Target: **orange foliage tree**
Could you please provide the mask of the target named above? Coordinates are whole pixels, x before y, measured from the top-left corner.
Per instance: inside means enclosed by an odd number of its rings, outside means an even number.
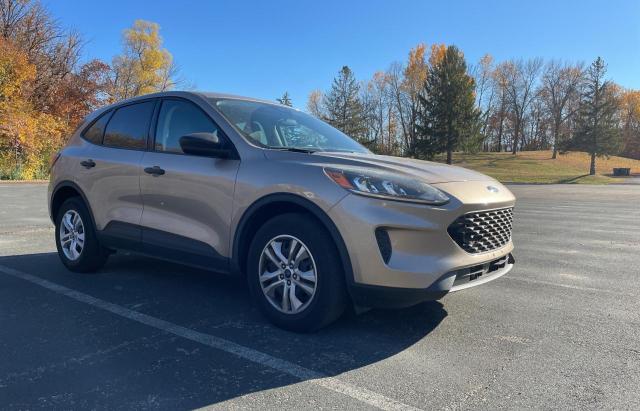
[[[1,163],[3,167],[2,174],[9,177],[28,179],[46,176],[46,163],[42,159],[47,159],[60,144],[62,134],[65,130],[64,123],[53,115],[36,111],[28,99],[36,77],[36,67],[29,62],[25,54],[6,40],[0,37],[0,143]]]
[[[640,91],[636,90],[623,90],[620,100],[621,106],[622,135],[624,147],[622,154],[629,157],[640,159]]]
[[[111,67],[96,59],[84,64],[79,64],[82,41],[77,34],[62,29],[41,3],[35,0],[1,0],[0,5],[0,84],[0,178],[22,179],[47,178],[49,158],[63,145],[65,140],[88,113],[106,102],[108,86],[111,82]]]

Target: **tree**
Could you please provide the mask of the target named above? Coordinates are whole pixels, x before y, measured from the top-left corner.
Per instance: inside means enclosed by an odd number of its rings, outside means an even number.
[[[577,121],[577,129],[569,146],[571,149],[589,152],[591,158],[589,174],[595,176],[596,168],[596,157],[606,156],[618,153],[621,147],[621,141],[617,118],[618,110],[618,101],[613,84],[605,79],[606,66],[602,58],[598,57],[586,71],[586,89],[579,109]]]
[[[70,94],[68,88],[76,86],[73,77],[79,72],[78,63],[82,47],[82,40],[77,33],[64,31],[40,2],[32,0],[0,0],[0,36],[12,44],[25,55],[30,64],[34,65],[37,75],[30,83],[29,100],[35,110],[67,119],[72,117],[74,122],[88,113],[77,107],[62,100],[62,96]]]
[[[420,120],[418,128],[420,139],[418,144],[420,153],[427,157],[431,157],[438,152],[446,151],[447,155],[446,160],[448,164],[452,164],[452,152],[465,142],[475,138],[478,134],[479,128],[479,112],[476,107],[474,94],[475,84],[473,79],[467,72],[467,66],[462,52],[456,46],[449,46],[440,59],[436,61],[430,68],[424,88],[424,96],[420,96]]]
[[[361,99],[365,114],[365,132],[367,140],[371,142],[370,147],[375,153],[392,154],[397,154],[399,147],[397,136],[398,132],[395,106],[393,102],[393,94],[390,89],[387,73],[379,71],[374,73],[372,79],[365,83],[362,88]]]
[[[512,147],[512,154],[516,155],[524,123],[524,119],[528,109],[535,96],[535,84],[542,66],[542,60],[538,58],[526,61],[518,60],[516,61],[512,60],[503,64],[503,74],[505,81],[507,98],[510,110],[513,115],[514,125]]]
[[[6,39],[0,37],[0,171],[1,177],[24,179],[41,178],[47,175],[46,160],[61,143],[66,124],[60,119],[50,114],[37,111],[29,99],[32,95],[37,73],[35,65],[29,62],[27,54]]]
[[[57,115],[68,120],[70,126],[74,127],[81,122],[86,115],[92,111],[104,105],[108,99],[107,93],[110,82],[109,78],[111,70],[109,65],[100,60],[94,59],[82,65],[76,70],[68,75],[59,86],[59,91],[52,99],[57,108]]]
[[[343,66],[338,75],[333,81],[331,89],[323,98],[323,103],[326,113],[326,121],[346,134],[352,137],[362,141],[365,133],[364,122],[364,115],[362,103],[359,96],[360,88],[352,72],[348,66]]]
[[[557,61],[552,60],[546,66],[542,78],[542,83],[540,95],[552,121],[552,135],[553,149],[552,158],[556,160],[560,137],[561,129],[565,121],[576,112],[568,108],[568,103],[579,94],[581,84],[583,80],[583,69],[581,64],[575,65],[562,64]]]
[[[0,173],[11,178],[47,178],[49,156],[64,144],[64,140],[88,113],[104,103],[106,87],[108,83],[109,66],[96,59],[83,64],[79,64],[83,41],[78,34],[61,28],[42,3],[35,0],[0,0]]]
[[[162,39],[159,34],[159,24],[142,20],[136,20],[132,28],[125,30],[123,36],[123,53],[113,58],[112,66],[113,73],[110,94],[111,102],[131,97],[170,89],[175,85],[176,67],[173,63],[172,56],[166,49],[162,48]]]
[[[420,98],[428,73],[428,67],[425,55],[426,49],[426,45],[422,43],[410,50],[406,66],[402,83],[402,89],[406,95],[407,107],[406,111],[407,131],[408,151],[411,156],[416,155],[418,130],[417,126],[420,107]]]
[[[622,118],[622,132],[624,144],[623,155],[640,160],[640,91],[636,90],[625,90],[622,95],[621,100]]]
[[[404,86],[404,67],[398,62],[392,64],[387,71],[386,75],[391,101],[399,122],[403,147],[404,155],[410,156],[414,156],[415,140],[415,121],[412,120],[417,110],[413,110],[413,104],[411,99],[411,95]],[[416,95],[416,107],[417,105],[417,93]],[[422,85],[417,86],[421,89]]]
[[[324,113],[324,109],[322,104],[323,100],[323,95],[322,91],[318,90],[312,90],[308,96],[306,108],[309,113],[317,118],[322,119],[326,118]]]
[[[281,97],[276,99],[277,102],[281,104],[290,107],[292,107],[292,102],[289,95],[287,91],[285,91],[283,95]]]
[[[509,103],[507,89],[507,75],[506,73],[508,68],[506,63],[501,63],[492,71],[492,80],[494,92],[497,96],[496,104],[489,119],[489,123],[494,131],[495,133],[496,151],[501,152],[503,148],[503,144],[506,126],[509,119]]]
[[[495,87],[493,87],[493,75],[494,66],[493,57],[486,53],[480,60],[473,70],[474,78],[476,86],[476,103],[481,113],[481,136],[486,137],[489,122],[493,107],[495,92]]]

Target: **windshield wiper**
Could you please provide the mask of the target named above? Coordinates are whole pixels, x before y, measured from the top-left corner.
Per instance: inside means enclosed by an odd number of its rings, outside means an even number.
[[[295,147],[274,147],[270,146],[269,148],[281,151],[289,151],[293,152],[306,153],[310,154],[314,153],[319,150],[314,150],[310,149]]]

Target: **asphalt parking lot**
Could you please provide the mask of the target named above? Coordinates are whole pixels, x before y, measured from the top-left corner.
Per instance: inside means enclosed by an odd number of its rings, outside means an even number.
[[[489,284],[448,295],[444,299],[399,311],[373,310],[359,316],[347,315],[334,325],[315,334],[302,335],[285,332],[268,324],[250,303],[246,287],[240,280],[131,255],[116,254],[99,274],[75,275],[65,270],[56,255],[52,227],[46,212],[46,185],[0,184],[0,409],[180,409],[204,407],[219,409],[524,409],[640,409],[640,186],[511,186],[518,199],[515,215],[516,266],[508,275]]]

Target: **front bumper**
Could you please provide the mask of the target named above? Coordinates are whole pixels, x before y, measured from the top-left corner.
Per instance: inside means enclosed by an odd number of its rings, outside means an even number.
[[[512,240],[496,250],[479,253],[470,253],[464,250],[452,239],[447,230],[450,224],[460,216],[469,212],[515,206],[515,198],[508,189],[493,180],[483,181],[433,184],[450,195],[451,201],[443,206],[432,206],[364,197],[352,194],[344,198],[328,212],[340,232],[348,250],[353,272],[353,278],[346,278],[355,304],[366,306],[407,306],[429,299],[437,299],[449,292],[483,283],[503,275],[511,269],[513,263],[508,264],[498,273],[489,273],[482,280],[478,278],[466,285],[454,282],[457,271],[480,266],[508,257],[513,249]],[[387,232],[392,251],[389,258],[384,259],[375,234],[377,228]],[[486,189],[488,184],[499,187],[499,193],[490,192]]]
[[[430,286],[423,289],[375,286],[360,284],[352,284],[350,288],[351,297],[355,305],[363,307],[388,308],[402,308],[412,306],[427,301],[437,300],[449,293],[482,284],[496,279],[508,273],[513,267],[515,261],[513,256],[510,254],[499,259],[482,265],[455,270],[444,275]],[[498,267],[491,267],[497,262]]]

